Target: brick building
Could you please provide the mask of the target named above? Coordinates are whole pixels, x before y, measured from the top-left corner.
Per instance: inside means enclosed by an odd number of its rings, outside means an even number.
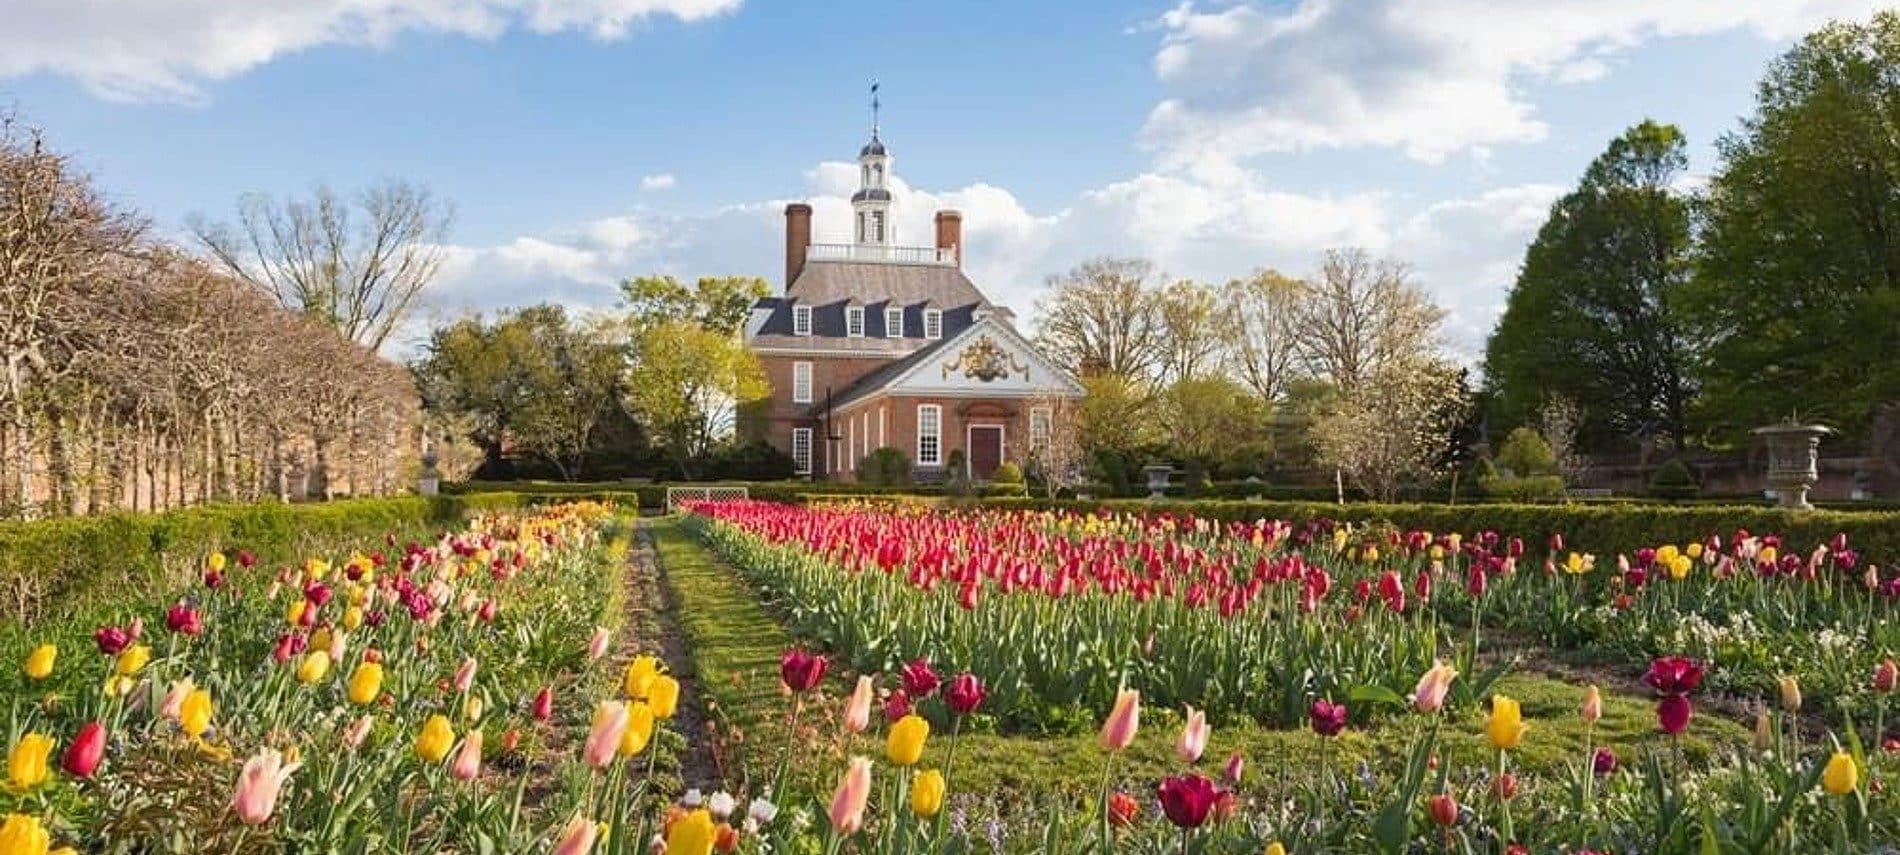
[[[991,303],[964,273],[961,213],[951,210],[937,211],[932,246],[900,246],[893,229],[889,155],[875,128],[859,155],[861,187],[852,197],[854,241],[845,245],[812,243],[812,206],[798,202],[785,207],[785,291],[757,302],[746,329],[747,342],[762,362],[772,390],[749,428],[794,458],[799,472],[817,479],[854,480],[862,458],[885,446],[901,451],[920,481],[947,477],[953,458],[962,461],[967,476],[984,481],[1005,461],[1022,464],[1068,422],[1057,415],[1083,393],[1078,383],[1040,353],[1014,326],[1012,311]]]

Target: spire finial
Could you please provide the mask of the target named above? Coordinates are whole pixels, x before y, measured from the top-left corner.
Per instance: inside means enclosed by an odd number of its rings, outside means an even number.
[[[880,109],[879,92],[880,84],[875,78],[870,85],[872,119],[873,119],[871,131],[873,139],[878,138],[879,128],[879,115]]]

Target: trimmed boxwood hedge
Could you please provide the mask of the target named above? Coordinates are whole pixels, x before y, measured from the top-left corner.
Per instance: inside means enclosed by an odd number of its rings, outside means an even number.
[[[197,569],[196,562],[213,550],[250,549],[264,563],[296,562],[312,552],[369,545],[388,532],[412,538],[455,524],[474,512],[518,507],[525,498],[512,492],[480,495],[347,500],[307,504],[212,505],[156,514],[119,514],[82,518],[0,522],[0,622],[35,622],[62,619],[116,602],[149,600],[181,585]]]
[[[1900,511],[1816,511],[1796,512],[1753,506],[1630,504],[1471,504],[1467,505],[1287,502],[1106,500],[1102,501],[1046,501],[1030,499],[985,500],[988,507],[1027,509],[1058,509],[1088,512],[1101,508],[1133,512],[1188,514],[1226,521],[1272,518],[1303,522],[1319,518],[1359,522],[1386,522],[1405,529],[1470,533],[1487,529],[1524,538],[1536,553],[1551,533],[1562,533],[1571,548],[1599,553],[1624,552],[1665,543],[1680,544],[1718,533],[1726,540],[1739,528],[1758,534],[1782,534],[1791,548],[1804,553],[1836,533],[1845,532],[1853,545],[1871,560],[1884,565],[1900,559]]]

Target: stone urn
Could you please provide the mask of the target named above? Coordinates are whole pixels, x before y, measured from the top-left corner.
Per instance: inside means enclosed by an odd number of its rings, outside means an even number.
[[[438,467],[438,458],[431,438],[425,430],[423,437],[423,451],[421,456],[418,489],[418,494],[427,497],[439,495],[440,477]]]
[[[1171,466],[1160,464],[1144,466],[1143,471],[1146,476],[1148,488],[1150,492],[1148,498],[1152,500],[1160,500],[1165,498],[1165,492],[1169,484],[1169,479],[1173,471]]]
[[[1775,492],[1780,507],[1810,511],[1813,506],[1807,501],[1808,492],[1819,479],[1817,464],[1819,444],[1822,438],[1835,433],[1832,429],[1819,425],[1803,425],[1790,422],[1755,429],[1753,433],[1763,439],[1769,458],[1765,481],[1767,487]]]

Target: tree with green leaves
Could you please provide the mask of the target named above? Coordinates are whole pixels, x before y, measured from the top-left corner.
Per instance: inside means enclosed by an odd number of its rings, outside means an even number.
[[[760,362],[736,335],[714,329],[693,320],[657,320],[639,328],[629,347],[630,364],[625,377],[624,405],[660,444],[684,478],[695,478],[698,463],[708,458],[719,445],[733,437],[738,409],[765,396],[769,390]]]
[[[1690,201],[1674,187],[1688,161],[1683,134],[1674,126],[1646,120],[1621,134],[1587,169],[1577,188],[1557,201],[1527,254],[1504,311],[1487,344],[1484,367],[1495,419],[1505,425],[1527,425],[1551,396],[1583,402],[1582,443],[1598,448],[1660,435],[1679,443],[1686,433],[1688,408],[1693,392],[1689,348],[1678,303],[1690,267]]]
[[[753,305],[770,291],[764,279],[753,277],[701,277],[690,287],[671,276],[642,276],[621,282],[622,304],[635,326],[686,319],[709,329],[730,334],[740,333]]]
[[[1699,365],[1705,389],[1699,410],[1717,435],[1740,440],[1749,428],[1791,416],[1827,422],[1852,434],[1864,433],[1881,407],[1900,399],[1900,363],[1893,359],[1900,292],[1900,100],[1900,13],[1884,10],[1865,23],[1834,23],[1811,34],[1771,64],[1758,88],[1755,113],[1717,145],[1724,162],[1712,178],[1702,225],[1703,251],[1686,302],[1702,347]]]
[[[483,450],[485,471],[500,472],[507,452],[526,452],[540,457],[568,480],[579,476],[601,426],[618,415],[619,381],[624,358],[620,347],[600,325],[574,322],[559,305],[539,305],[505,313],[491,323],[479,317],[464,319],[435,330],[422,358],[412,366],[428,409],[467,427],[468,438]]]

